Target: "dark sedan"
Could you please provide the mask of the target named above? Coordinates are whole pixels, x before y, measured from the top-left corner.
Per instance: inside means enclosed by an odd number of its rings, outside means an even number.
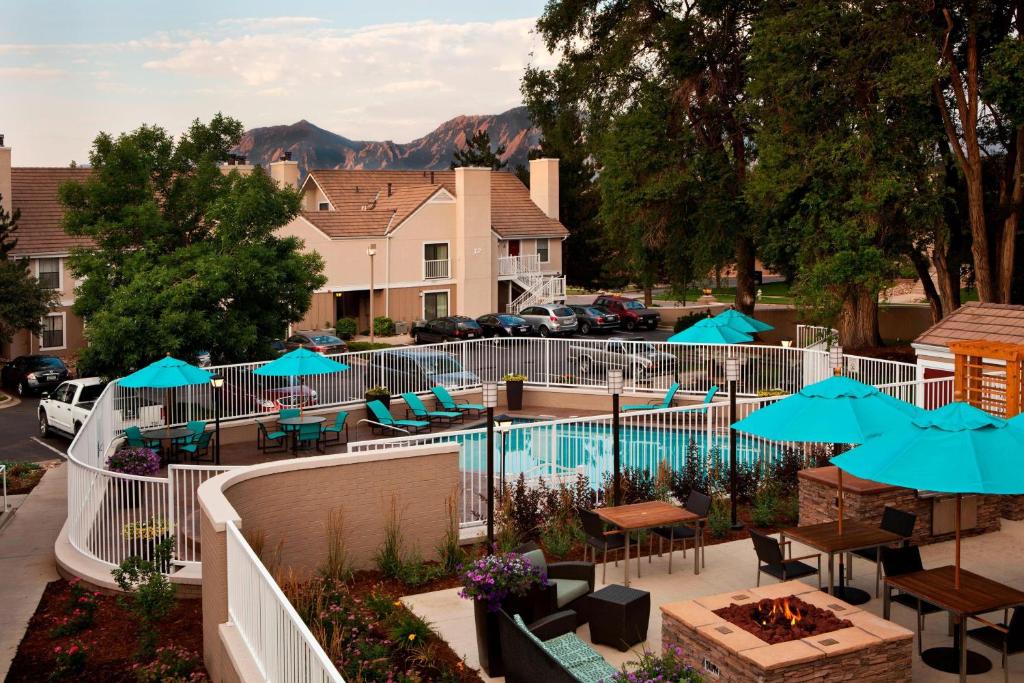
[[[532,327],[526,320],[518,316],[510,314],[499,313],[495,314],[488,314],[478,317],[476,321],[482,329],[484,336],[488,338],[497,337],[527,336],[532,334]]]
[[[620,323],[619,316],[613,313],[604,307],[591,305],[570,305],[578,320],[578,331],[584,335],[600,331],[613,331],[619,329]]]
[[[480,325],[474,319],[464,316],[448,316],[434,319],[426,323],[414,326],[410,333],[417,344],[453,341],[460,341],[483,338],[483,331]]]
[[[0,380],[5,387],[13,387],[19,396],[51,390],[61,383],[71,378],[71,373],[59,357],[48,355],[27,355],[18,357],[5,365],[0,372]]]
[[[311,351],[327,355],[344,353],[348,351],[347,344],[329,331],[297,331],[284,342],[284,347],[288,352],[300,348],[305,348]]]

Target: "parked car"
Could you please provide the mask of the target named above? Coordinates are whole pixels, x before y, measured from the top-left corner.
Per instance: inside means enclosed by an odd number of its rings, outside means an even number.
[[[475,319],[482,329],[484,337],[501,337],[524,336],[532,334],[532,328],[528,322],[520,316],[504,313],[491,313],[479,317]]]
[[[19,396],[53,390],[61,383],[71,378],[71,373],[62,360],[56,356],[48,355],[27,355],[17,357],[5,365],[0,370],[0,382],[7,387],[13,387]]]
[[[520,312],[520,316],[530,324],[534,331],[544,337],[555,335],[571,335],[577,331],[578,325],[576,316],[572,309],[561,304],[529,306]]]
[[[327,355],[344,353],[349,350],[347,344],[329,330],[319,330],[315,331],[295,331],[284,343],[285,351],[290,351],[301,348]]]
[[[451,341],[461,341],[482,338],[484,333],[480,325],[474,319],[464,316],[447,316],[434,319],[424,324],[415,324],[409,333],[417,343],[435,343]]]
[[[577,317],[578,325],[578,331],[582,334],[586,335],[592,332],[618,330],[620,322],[618,315],[603,307],[591,305],[569,305]]]
[[[69,380],[59,385],[53,392],[43,394],[38,407],[39,429],[41,436],[45,437],[55,431],[70,435],[75,435],[90,413],[95,402],[103,391],[106,383],[96,377]]]
[[[480,380],[477,375],[465,369],[455,355],[436,349],[398,348],[385,350],[369,355],[367,364],[366,377],[367,386],[383,386],[388,388],[392,396],[405,392],[424,392],[436,385],[454,388],[479,384]]]
[[[660,322],[660,314],[645,307],[642,302],[625,297],[614,295],[599,295],[592,305],[601,306],[618,315],[622,327],[629,331],[645,328],[652,330],[657,328]]]
[[[284,341],[279,339],[275,339],[270,342],[270,346],[273,351],[278,355],[282,355],[288,351]]]
[[[290,377],[251,375],[238,382],[232,375],[225,379],[220,395],[222,415],[272,413],[286,407],[315,406],[318,402],[318,394],[315,389]],[[171,395],[166,389],[139,389],[140,404],[146,406],[163,405],[169,399],[175,403],[178,416],[186,415],[189,408],[193,409],[193,419],[212,419],[215,413],[214,389],[209,385],[197,385],[175,389]]]
[[[658,350],[654,344],[640,337],[612,337],[602,343],[589,343],[569,346],[569,360],[575,362],[578,372],[583,375],[618,367],[628,376],[643,378],[667,374],[675,374],[677,363],[676,356]]]

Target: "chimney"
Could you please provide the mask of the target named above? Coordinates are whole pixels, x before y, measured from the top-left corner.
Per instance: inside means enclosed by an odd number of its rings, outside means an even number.
[[[299,186],[299,169],[297,161],[291,161],[291,152],[284,152],[277,161],[270,163],[269,168],[269,176],[281,187],[289,187],[296,190]]]
[[[227,161],[220,166],[221,173],[226,175],[236,170],[240,175],[247,175],[252,172],[254,166],[246,163],[246,156],[230,153],[229,152]]]
[[[542,211],[547,216],[555,220],[559,220],[559,160],[555,158],[534,159],[529,161],[530,183],[530,198]]]
[[[388,181],[387,186],[387,197],[391,197],[392,195],[392,183]]]
[[[434,184],[435,183],[434,176],[434,171],[430,171],[430,184]]]
[[[463,167],[455,169],[455,207],[454,274],[456,281],[456,314],[475,317],[497,309],[497,279],[494,274],[495,260],[493,255],[495,240],[492,235],[491,208],[491,168]]]
[[[12,197],[12,177],[11,148],[4,146],[3,135],[0,135],[0,194],[2,197],[0,204],[6,213],[11,213],[13,204]]]

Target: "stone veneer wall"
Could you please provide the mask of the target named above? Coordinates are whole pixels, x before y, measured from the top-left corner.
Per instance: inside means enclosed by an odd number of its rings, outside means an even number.
[[[893,683],[908,683],[912,680],[909,662],[912,645],[910,640],[895,640],[841,654],[833,655],[766,670],[740,655],[707,638],[668,615],[663,615],[662,639],[663,645],[677,645],[682,648],[684,661],[706,677],[719,683],[788,683],[816,681],[835,681],[854,680]],[[719,667],[720,675],[716,679],[703,671],[705,657]]]
[[[334,507],[343,511],[346,547],[354,568],[372,567],[373,555],[384,536],[385,514],[393,495],[402,515],[402,531],[408,548],[417,548],[426,559],[434,558],[448,522],[445,498],[459,489],[458,444],[446,444],[395,449],[390,451],[302,458],[253,466],[224,473],[203,483],[198,491],[203,562],[203,624],[204,660],[213,683],[258,680],[252,659],[237,630],[228,621],[226,524],[238,522],[244,534],[259,531],[265,538],[264,555],[276,553],[280,542],[280,569],[294,569],[299,575],[312,573],[322,563],[327,551],[327,512]]]
[[[884,508],[889,506],[917,514],[912,541],[917,544],[927,544],[949,540],[954,537],[953,532],[936,536],[931,535],[932,499],[919,497],[912,489],[896,488],[884,492],[862,494],[846,490],[844,501],[846,518],[854,518],[870,524],[880,524]],[[799,525],[809,525],[838,519],[837,492],[835,487],[801,477],[799,481]],[[999,530],[1005,496],[978,496],[977,527],[962,530],[962,536],[976,535]]]

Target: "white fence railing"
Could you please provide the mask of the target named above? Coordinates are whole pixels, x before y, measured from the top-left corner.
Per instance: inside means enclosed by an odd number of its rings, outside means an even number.
[[[539,255],[535,254],[499,257],[498,262],[499,276],[509,276],[518,275],[524,273],[532,273],[540,271],[540,264]]]
[[[450,277],[449,274],[450,270],[449,266],[450,262],[448,259],[439,259],[435,260],[424,260],[424,279],[446,279]]]
[[[197,492],[199,485],[211,478],[236,467],[212,465],[175,465],[168,466],[168,508],[174,521],[175,543],[173,556],[175,563],[181,565],[200,564],[200,527],[199,506]]]
[[[342,677],[273,578],[245,540],[239,529],[231,522],[226,527],[228,606],[229,618],[248,648],[264,679],[270,683],[344,683]]]
[[[796,345],[800,348],[811,348],[821,350],[827,350],[827,347],[838,340],[838,331],[833,328],[828,327],[798,324],[796,327]]]

